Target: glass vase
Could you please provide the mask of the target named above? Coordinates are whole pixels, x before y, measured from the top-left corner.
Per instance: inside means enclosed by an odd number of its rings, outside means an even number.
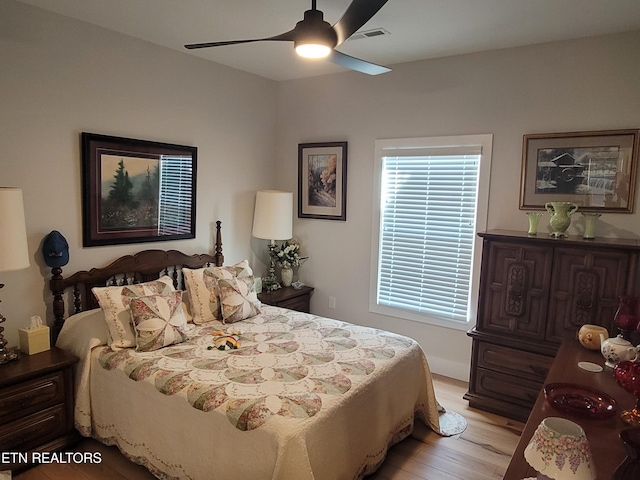
[[[621,296],[619,299],[619,305],[614,317],[614,322],[623,338],[630,341],[630,336],[631,332],[635,331],[638,326],[639,319],[637,315],[638,305],[638,298],[633,296]]]
[[[620,418],[626,423],[634,427],[640,427],[640,363],[628,361],[622,361],[615,367],[614,376],[618,384],[625,390],[636,397],[637,402],[635,407],[622,413]]]

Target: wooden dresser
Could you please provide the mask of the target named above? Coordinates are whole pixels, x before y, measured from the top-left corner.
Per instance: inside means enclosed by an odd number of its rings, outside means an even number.
[[[495,230],[480,234],[483,240],[483,252],[479,299],[476,326],[468,333],[473,339],[469,390],[465,396],[471,406],[489,411],[521,421],[526,420],[535,402],[562,340],[575,338],[577,330],[584,324],[602,325],[614,333],[613,320],[621,295],[637,293],[640,246],[639,240],[598,238],[591,240],[574,237],[557,239],[541,234],[529,236],[525,233]]]
[[[19,359],[0,366],[0,452],[17,452],[26,453],[36,451],[41,452],[59,450],[69,446],[79,439],[79,435],[74,428],[73,414],[74,404],[74,376],[73,367],[77,361],[76,357],[52,346],[51,350],[33,355],[21,355]],[[2,469],[14,470],[25,465],[2,464]]]

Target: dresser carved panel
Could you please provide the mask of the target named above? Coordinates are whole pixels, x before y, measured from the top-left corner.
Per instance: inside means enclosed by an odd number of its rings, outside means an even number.
[[[580,236],[557,239],[541,235],[530,237],[526,233],[503,231],[490,231],[479,235],[483,238],[483,248],[477,323],[469,333],[473,340],[469,391],[465,396],[472,406],[524,421],[527,417],[541,387],[560,343],[567,338],[573,338],[580,326],[587,323],[605,326],[613,334],[613,318],[621,295],[637,294],[640,242],[632,239],[606,239],[584,240]]]

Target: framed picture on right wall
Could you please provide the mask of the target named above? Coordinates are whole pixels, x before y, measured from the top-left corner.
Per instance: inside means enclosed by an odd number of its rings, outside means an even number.
[[[633,213],[637,170],[639,142],[639,130],[633,129],[524,135],[520,199],[520,210],[543,210],[546,202],[563,201],[575,203],[581,212]]]
[[[347,142],[329,142],[327,143],[311,143],[299,144],[298,185],[298,217],[346,221],[346,209],[347,151]]]

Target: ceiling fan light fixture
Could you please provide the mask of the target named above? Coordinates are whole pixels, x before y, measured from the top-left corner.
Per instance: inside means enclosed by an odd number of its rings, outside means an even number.
[[[317,10],[316,6],[317,0],[311,0],[311,9],[305,11],[303,19],[298,22],[292,30],[271,37],[240,40],[210,42],[184,45],[188,50],[266,41],[289,41],[294,42],[294,47],[298,55],[308,58],[317,59],[325,58],[334,63],[349,69],[372,75],[376,75],[390,71],[390,69],[342,53],[334,49],[354,35],[362,27],[386,4],[388,0],[352,0],[342,16],[333,26],[324,20],[322,11]]]
[[[323,44],[313,43],[306,43],[304,44],[296,44],[295,47],[296,53],[300,56],[307,58],[314,58],[314,59],[327,57],[331,52],[331,47]]]

